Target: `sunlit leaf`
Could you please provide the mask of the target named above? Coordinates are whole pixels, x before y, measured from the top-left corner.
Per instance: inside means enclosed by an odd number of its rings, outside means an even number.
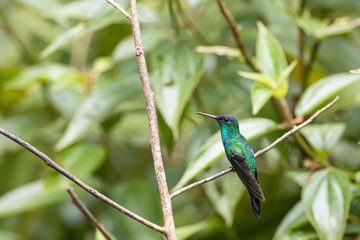
[[[360,74],[360,69],[353,69],[355,70],[350,70],[350,72],[356,74]]]
[[[23,239],[23,238],[20,233],[16,232],[17,231],[12,231],[0,230],[0,239],[13,240],[19,240]]]
[[[278,82],[279,79],[282,73],[285,69],[287,64],[284,52],[279,43],[270,31],[260,22],[258,24],[258,33],[256,45],[256,57],[257,63],[260,68],[261,72],[266,76],[274,81]]]
[[[150,24],[148,27],[141,30],[141,35],[143,42],[145,54],[148,52],[153,51],[155,48],[159,43],[160,42],[168,37],[168,33],[166,30],[168,29],[160,29],[154,26],[153,29]],[[112,53],[112,57],[115,61],[119,61],[126,60],[132,57],[136,57],[135,52],[134,41],[133,36],[129,36],[120,41],[113,52]]]
[[[307,140],[317,151],[326,152],[330,151],[340,139],[342,136],[345,130],[346,125],[343,123],[329,123],[325,124],[314,124],[306,126],[302,129],[301,128],[301,133],[304,135]]]
[[[139,181],[123,182],[116,188],[112,191],[111,198],[121,203],[121,205],[129,209],[143,217],[153,222],[160,222],[162,218],[160,203],[157,190],[155,186],[147,181]],[[126,232],[130,239],[148,239],[150,240],[161,239],[161,234],[149,228],[144,227],[142,224],[123,214],[116,214],[116,224],[121,227],[122,231],[126,231]]]
[[[0,197],[0,217],[5,217],[41,208],[52,204],[60,201],[64,199],[68,198],[64,187],[44,188],[44,183],[41,181],[35,181],[19,187],[5,194]]]
[[[342,169],[347,169],[353,171],[359,171],[360,169],[360,159],[357,157],[360,156],[360,149],[359,144],[349,139],[350,140],[348,140],[343,139],[338,142],[337,142],[332,151],[330,156],[330,160],[331,164]],[[355,174],[355,181],[356,181],[360,182],[360,172],[356,173]]]
[[[258,82],[264,85],[269,87],[270,88],[274,88],[276,85],[273,80],[267,77],[260,73],[252,72],[247,72],[239,71],[238,74],[243,77],[246,78],[257,81]]]
[[[329,21],[326,19],[319,19],[308,16],[304,16],[306,17],[298,18],[298,25],[303,29],[305,33],[318,39],[322,39],[325,35],[326,31],[326,27],[329,25]]]
[[[229,174],[231,175],[221,178],[217,179],[217,181],[213,181],[209,182],[203,186],[206,194],[217,212],[221,215],[225,222],[228,227],[231,227],[233,223],[234,214],[238,203],[241,197],[246,190],[245,186],[241,182],[236,174]],[[220,162],[215,162],[218,164],[213,164],[210,169],[206,171],[206,175],[212,175],[217,173],[221,171],[227,167],[229,163],[226,161]],[[204,178],[206,177],[205,173],[198,175]]]
[[[195,52],[184,42],[172,43],[174,42],[163,42],[158,49],[159,51],[155,54],[154,54],[152,63],[154,71],[153,72],[154,89],[156,97],[156,101],[160,111],[165,121],[174,132],[176,137],[181,115],[195,88],[199,82],[202,72],[203,56]]]
[[[105,240],[109,239],[105,237],[101,231],[100,233],[100,231],[97,227],[95,230],[95,240]],[[109,236],[112,236],[110,237],[114,240],[116,240],[115,236],[114,235],[110,233],[105,230]]]
[[[194,49],[197,51],[197,52],[205,54],[215,54],[221,56],[226,56],[230,58],[239,58],[242,62],[243,60],[243,58],[241,53],[238,48],[236,48],[225,46],[199,46]]]
[[[309,183],[304,187],[302,195],[302,201],[304,205],[306,213],[311,223],[317,232],[320,239],[329,240],[339,240],[343,239],[350,203],[351,196],[349,180],[340,171],[333,169],[325,169],[315,172],[311,178]]]
[[[176,234],[179,240],[185,240],[202,230],[208,227],[208,223],[205,221],[203,221],[198,223],[190,225],[182,226],[176,228]]]
[[[309,86],[301,96],[299,101],[295,109],[296,116],[303,116],[310,113],[318,108],[322,104],[330,98],[345,88],[355,83],[360,81],[360,76],[354,74],[346,73],[340,73],[342,74],[337,74],[326,77]]]
[[[346,17],[342,17],[340,18],[336,18],[335,21],[326,28],[326,36],[329,36],[338,35],[350,32],[355,28],[359,26],[360,24],[360,18],[350,20],[350,19]]]
[[[272,95],[273,91],[273,90],[261,84],[255,84],[252,89],[251,93],[252,111],[252,112],[254,115],[258,113],[264,105],[268,102]]]
[[[52,82],[54,83],[58,82],[63,86],[70,85],[77,82],[84,82],[85,76],[72,67],[63,64],[47,63],[43,63],[45,64],[34,65],[30,67],[25,69],[15,78],[8,82],[9,83],[5,86],[10,89],[26,89],[33,84],[36,83]]]
[[[294,180],[299,186],[303,187],[305,185],[307,176],[308,175],[308,171],[304,170],[299,170],[297,171],[289,171],[287,172],[287,176],[288,176]]]
[[[64,159],[63,162],[65,168],[75,176],[81,179],[85,178],[94,171],[103,163],[105,155],[105,151],[99,146],[94,144],[78,144],[63,151],[62,155]]]
[[[222,144],[220,131],[218,131],[206,142],[202,146],[199,150],[195,158],[191,160],[184,173],[179,181],[173,189],[176,190],[182,187],[189,181],[215,161],[217,159],[224,154],[224,149]],[[259,118],[253,118],[239,121],[240,131],[245,137],[248,140],[254,139],[254,138],[264,134],[268,133],[277,129],[276,123],[271,120],[267,119]]]
[[[110,7],[108,3],[100,1],[92,0],[83,0],[81,1],[69,2],[57,7],[52,7],[46,11],[46,17],[54,19],[56,21],[62,22],[66,20],[75,20],[79,21],[84,20],[90,20],[99,16],[103,16],[109,12]],[[122,4],[123,8],[125,6]]]
[[[121,81],[117,81],[102,85],[98,88],[83,102],[73,118],[69,124],[64,134],[57,144],[56,143],[56,148],[59,150],[64,148],[68,146],[82,138],[85,134],[95,126],[101,122],[107,116],[112,113],[115,106],[133,96],[137,89],[136,85],[130,83],[124,79]]]
[[[330,36],[338,35],[350,32],[355,28],[360,25],[360,20],[359,18],[351,20],[349,18],[345,17],[336,18],[332,23],[327,19],[320,19],[309,16],[303,16],[297,20],[299,25],[307,34],[312,36],[318,39],[324,39]]]
[[[302,202],[298,202],[286,215],[282,220],[277,229],[274,236],[274,240],[278,240],[283,239],[285,235],[295,228],[297,228],[305,224],[309,221],[306,216],[305,214],[305,210],[303,205]]]
[[[286,67],[286,69],[282,72],[280,77],[276,88],[274,92],[273,93],[274,97],[280,98],[284,98],[286,95],[288,91],[288,84],[289,86],[288,80],[289,76],[295,67],[297,63],[297,61],[293,61],[290,65]]]
[[[95,32],[112,24],[116,22],[122,21],[125,19],[120,16],[118,12],[108,7],[107,12],[103,12],[103,14],[100,14],[86,23],[82,22],[78,23],[77,25],[58,36],[56,40],[43,50],[40,55],[42,59],[63,47],[72,42],[88,34]]]

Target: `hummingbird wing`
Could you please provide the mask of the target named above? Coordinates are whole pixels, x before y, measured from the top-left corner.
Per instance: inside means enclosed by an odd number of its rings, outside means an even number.
[[[260,186],[257,176],[257,170],[255,170],[255,175],[251,172],[250,168],[246,161],[244,155],[241,153],[239,153],[230,159],[229,159],[235,171],[242,181],[252,196],[260,200],[265,201],[265,199]]]

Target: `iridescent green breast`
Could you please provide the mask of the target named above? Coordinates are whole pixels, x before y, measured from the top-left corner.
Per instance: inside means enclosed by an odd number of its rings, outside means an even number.
[[[242,134],[241,136],[241,134],[237,126],[232,127],[226,126],[221,126],[221,129],[222,139],[226,154],[228,159],[234,158],[234,156],[241,153],[245,156],[245,160],[249,166],[249,167],[251,171],[255,176],[256,170],[256,165],[254,155],[252,150],[249,144]]]

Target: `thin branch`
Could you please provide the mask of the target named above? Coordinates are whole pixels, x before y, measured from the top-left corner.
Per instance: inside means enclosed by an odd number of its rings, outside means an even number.
[[[175,2],[177,6],[178,11],[182,21],[182,25],[191,32],[189,33],[192,34],[192,32],[202,44],[208,44],[208,42],[206,39],[198,29],[197,30],[196,23],[193,23],[191,19],[185,13],[180,0],[176,0]],[[197,16],[199,15],[198,13]]]
[[[214,175],[201,180],[197,182],[191,184],[176,191],[171,194],[171,198],[173,198],[179,195],[184,192],[193,188],[211,181],[224,175],[233,171],[233,169],[234,168],[230,167],[229,168],[218,173]]]
[[[254,154],[255,158],[265,153],[276,146],[278,144],[285,139],[286,139],[293,134],[297,132],[304,127],[309,124],[318,116],[325,111],[331,107],[338,101],[339,97],[337,96],[335,99],[319,110],[308,119],[301,124],[297,126],[296,126],[275,141],[267,147],[263,149],[258,151]],[[232,167],[231,167],[227,169],[214,175],[204,179],[191,184],[182,188],[171,194],[171,197],[175,197],[184,192],[198,186],[213,180],[231,172],[232,172]]]
[[[105,0],[119,11],[130,21],[131,21],[131,17],[127,11],[123,8],[120,6],[121,5],[112,0]]]
[[[309,124],[318,116],[325,111],[331,107],[338,101],[339,97],[340,96],[336,96],[335,99],[321,109],[319,110],[308,119],[301,124],[295,127],[286,133],[281,137],[279,138],[267,147],[261,150],[257,151],[254,155],[256,157],[263,154],[276,146],[276,145],[296,132],[297,132],[302,128]]]
[[[100,231],[105,238],[109,240],[113,240],[113,239],[105,229],[81,201],[78,197],[74,191],[72,187],[68,187],[67,190],[72,199],[72,201],[79,209],[92,224]]]
[[[54,169],[61,174],[76,184],[83,189],[102,201],[113,207],[126,215],[143,224],[150,228],[151,228],[161,233],[164,233],[164,228],[159,226],[140,216],[134,213],[122,206],[112,200],[86,184],[74,176],[56,163],[45,154],[37,149],[33,146],[14,135],[8,132],[1,128],[0,129],[0,134],[1,134],[12,140],[28,150],[45,162],[45,164]]]
[[[220,9],[227,21],[230,26],[233,35],[236,43],[246,62],[251,68],[251,69],[256,72],[260,72],[259,71],[252,61],[250,56],[245,47],[241,39],[240,38],[240,30],[233,16],[230,11],[227,7],[225,2],[222,0],[217,0]]]
[[[140,27],[138,14],[136,0],[130,0],[131,23],[135,46],[136,57],[138,64],[140,78],[144,93],[147,110],[150,132],[150,142],[154,164],[155,172],[157,180],[163,214],[164,222],[164,234],[167,239],[172,240],[176,240],[177,238],[175,230],[175,225],[173,217],[172,206],[171,200],[167,184],[161,150],[159,133],[154,93],[151,88],[145,57],[143,43],[142,43]]]

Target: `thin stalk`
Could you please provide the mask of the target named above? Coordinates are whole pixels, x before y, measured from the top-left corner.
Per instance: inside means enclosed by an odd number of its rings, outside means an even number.
[[[316,39],[313,45],[311,52],[311,56],[309,62],[306,67],[305,70],[303,77],[303,81],[302,81],[304,84],[303,88],[306,88],[309,84],[309,75],[313,66],[315,60],[320,46],[321,40],[322,39]]]
[[[144,94],[147,110],[150,133],[150,143],[154,165],[160,196],[161,205],[163,213],[164,223],[164,235],[169,240],[177,240],[173,215],[171,199],[167,184],[161,149],[159,132],[154,92],[152,90],[148,73],[143,45],[142,41],[136,0],[130,0],[131,24],[135,46],[135,52],[139,70],[139,74]]]
[[[245,60],[248,65],[253,71],[258,72],[260,72],[252,61],[250,54],[247,51],[241,39],[240,38],[240,30],[233,16],[230,11],[227,7],[225,2],[222,0],[217,0],[217,2],[221,11],[228,23],[230,27],[235,40],[237,46],[240,51],[244,57]]]

